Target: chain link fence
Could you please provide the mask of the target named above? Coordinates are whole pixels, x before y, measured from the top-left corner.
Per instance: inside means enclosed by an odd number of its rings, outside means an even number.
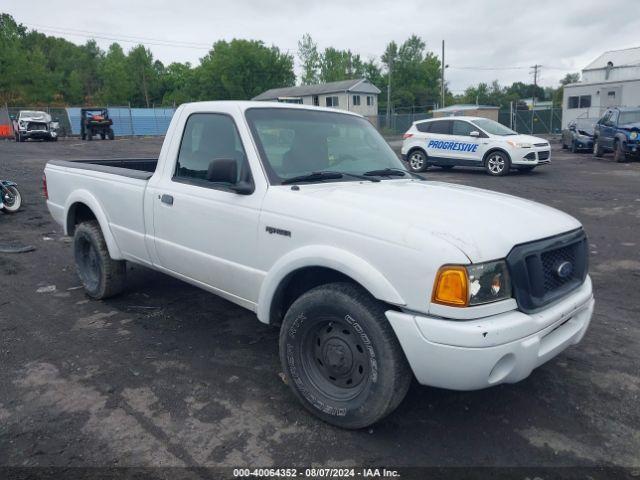
[[[561,134],[562,116],[562,109],[558,107],[544,109],[522,110],[500,109],[498,117],[498,122],[522,134],[543,135]],[[395,136],[404,134],[410,127],[413,122],[433,118],[433,112],[420,113],[392,114],[388,116],[384,114],[367,117],[370,122],[385,136]]]

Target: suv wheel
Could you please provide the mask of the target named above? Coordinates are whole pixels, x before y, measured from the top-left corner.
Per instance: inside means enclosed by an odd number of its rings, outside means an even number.
[[[349,283],[334,283],[317,287],[305,293],[294,302],[286,314],[280,331],[280,359],[287,383],[305,408],[324,421],[343,428],[355,429],[367,427],[386,416],[396,408],[405,396],[413,376],[393,330],[386,318],[384,306],[360,287]]]
[[[506,154],[499,151],[495,151],[488,155],[485,161],[485,169],[490,175],[495,176],[501,176],[505,175],[509,172],[510,166],[510,160]]]
[[[412,172],[423,172],[428,169],[427,156],[422,150],[415,150],[410,153],[408,160],[409,167]]]
[[[593,152],[594,156],[599,158],[603,156],[604,152],[600,143],[600,140],[596,137],[594,141]]]

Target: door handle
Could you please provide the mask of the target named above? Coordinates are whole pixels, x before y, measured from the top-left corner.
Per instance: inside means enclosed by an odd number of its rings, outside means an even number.
[[[169,205],[173,205],[174,199],[175,198],[171,195],[167,194],[162,194],[160,197],[161,202],[166,204]]]

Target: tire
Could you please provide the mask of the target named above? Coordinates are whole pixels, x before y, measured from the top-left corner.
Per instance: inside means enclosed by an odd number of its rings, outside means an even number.
[[[105,134],[104,132],[100,134],[101,140],[105,140],[106,138],[106,132]]]
[[[26,140],[25,136],[23,136],[23,135],[19,133],[18,136],[19,142],[25,142]]]
[[[115,134],[114,136],[114,132],[112,128],[109,128],[108,133],[107,131],[107,136],[109,140],[114,140]]]
[[[93,136],[92,132],[87,132],[86,135],[86,139],[87,141],[91,141],[93,140]]]
[[[121,293],[124,289],[126,277],[126,262],[113,260],[110,256],[99,225],[96,220],[81,223],[76,227],[73,244],[75,262],[78,275],[88,296],[94,299],[105,299]]]
[[[625,153],[621,143],[620,141],[616,141],[614,147],[614,160],[619,163],[623,163],[627,161],[626,153]]]
[[[427,156],[425,152],[421,150],[414,150],[410,152],[407,160],[409,167],[410,171],[417,173],[423,172],[428,169]]]
[[[518,167],[519,172],[528,173],[532,171],[537,167],[533,166],[526,166],[524,167]]]
[[[599,139],[597,137],[594,139],[593,156],[596,157],[600,158],[604,156],[604,152],[600,143]]]
[[[306,409],[325,422],[347,429],[357,429],[366,427],[378,421],[393,411],[404,398],[413,377],[403,352],[392,328],[386,319],[384,306],[360,287],[350,283],[334,283],[317,287],[305,293],[292,304],[285,316],[280,333],[280,358],[286,381],[295,395]]]
[[[11,214],[17,212],[20,208],[22,203],[22,199],[21,195],[19,191],[16,187],[12,186],[5,187],[5,189],[9,191],[9,196],[5,195],[2,202],[2,211],[6,213]]]
[[[510,160],[507,154],[499,151],[494,151],[489,154],[485,160],[485,169],[487,173],[493,176],[503,176],[508,174],[510,169]]]

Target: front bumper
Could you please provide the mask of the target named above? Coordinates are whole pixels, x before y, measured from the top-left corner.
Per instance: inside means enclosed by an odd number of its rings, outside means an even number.
[[[524,149],[514,149],[510,154],[512,164],[520,166],[533,166],[549,164],[551,161],[551,155],[550,146],[545,147],[539,147]]]
[[[40,139],[54,138],[57,137],[57,133],[55,131],[43,130],[20,130],[20,135],[25,138]]]
[[[554,357],[571,345],[578,343],[584,335],[588,327],[593,313],[594,303],[591,280],[588,276],[582,286],[558,302],[536,313],[526,314],[516,310],[476,320],[466,321],[455,321],[395,311],[387,311],[386,315],[397,336],[416,378],[421,384],[456,390],[476,390],[504,383],[515,383],[529,376],[532,370]]]

